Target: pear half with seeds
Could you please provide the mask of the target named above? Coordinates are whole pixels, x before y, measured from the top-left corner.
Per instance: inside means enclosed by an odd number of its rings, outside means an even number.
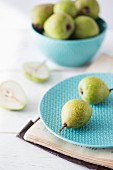
[[[23,72],[26,77],[31,80],[35,82],[41,83],[46,81],[50,76],[50,71],[46,65],[45,61],[43,62],[37,62],[33,61],[35,62],[27,62],[23,64]]]
[[[79,89],[79,93],[82,99],[91,104],[97,104],[101,102],[107,98],[109,96],[110,92],[113,89],[108,89],[108,88],[104,81],[101,79],[97,77],[93,76],[90,76],[86,77],[80,81],[78,88]]]
[[[74,99],[70,100],[64,104],[63,108],[62,106],[61,114],[62,124],[62,128],[58,131],[60,132],[65,128],[79,128],[86,124],[90,119],[92,114],[92,109],[89,105],[89,104],[82,100],[77,99]]]
[[[24,91],[20,85],[14,81],[7,81],[3,82],[0,86],[0,107],[1,107],[8,110],[20,110],[24,109],[24,108],[27,104],[27,98]]]

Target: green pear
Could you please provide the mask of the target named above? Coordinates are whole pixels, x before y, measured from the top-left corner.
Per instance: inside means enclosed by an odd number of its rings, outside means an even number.
[[[86,77],[80,81],[78,88],[79,89],[79,93],[82,99],[91,104],[97,104],[101,102],[106,99],[109,95],[110,91],[107,86],[104,82],[104,81],[99,78],[93,76],[90,76]]]
[[[77,39],[82,39],[89,38],[95,36],[99,34],[99,27],[95,20],[90,17],[86,16],[79,16],[77,17],[76,17],[74,21],[75,21],[75,26],[74,37]]]
[[[81,15],[86,15],[91,17],[95,19],[97,19],[98,18],[100,9],[99,6],[98,2],[95,0],[77,0],[75,3],[77,10],[78,8],[78,13]]]
[[[61,114],[62,124],[62,128],[58,131],[61,132],[65,127],[68,128],[79,128],[86,124],[90,119],[92,114],[92,109],[89,105],[89,104],[82,100],[77,99],[73,99],[71,100],[70,100],[64,104],[63,108],[62,106]]]
[[[74,22],[72,18],[67,14],[63,13],[56,13],[54,14],[48,18],[44,24],[44,28],[45,34],[47,34],[49,37],[57,39],[63,39],[61,40],[65,39],[64,40],[69,38],[73,32],[74,30]]]
[[[71,0],[59,0],[60,2],[63,1],[73,1]]]
[[[52,38],[45,32],[43,32],[43,35],[47,37]]]
[[[35,62],[27,62],[23,64],[23,69],[22,67],[24,75],[29,79],[33,81],[38,83],[42,83],[46,81],[50,76],[50,71],[46,65],[46,63],[44,62],[37,62],[33,61]]]
[[[54,13],[56,13],[63,12],[68,14],[73,17],[75,17],[77,14],[77,10],[74,2],[72,1],[67,0],[65,1],[61,1],[57,3],[54,7]]]
[[[0,107],[1,107],[8,110],[20,110],[24,109],[27,104],[27,98],[24,91],[20,85],[17,82],[13,81],[9,81],[11,80],[3,82],[0,86]]]
[[[46,21],[49,16],[53,14],[53,6],[55,5],[51,4],[40,4],[42,5],[38,5],[34,7],[33,8],[31,12],[31,18],[33,26],[38,29],[42,29],[43,27],[44,22]]]

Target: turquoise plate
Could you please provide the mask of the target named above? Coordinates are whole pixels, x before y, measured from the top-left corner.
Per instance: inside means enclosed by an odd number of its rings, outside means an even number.
[[[39,107],[39,111],[40,117],[42,121],[48,130],[56,136],[68,142],[78,145],[89,147],[104,148],[108,148],[113,147],[113,92],[111,92],[108,98],[103,102],[97,105],[92,105],[93,112],[90,120],[86,125],[79,129],[74,129],[70,128],[66,129],[66,127],[59,135],[58,131],[61,127],[61,118],[60,113],[63,105],[69,100],[75,98],[79,98],[78,87],[80,80],[87,76],[92,75],[100,78],[104,80],[108,86],[109,88],[113,88],[113,74],[101,73],[97,74],[85,74],[72,77],[64,80],[59,83],[53,87],[45,94],[40,102]]]

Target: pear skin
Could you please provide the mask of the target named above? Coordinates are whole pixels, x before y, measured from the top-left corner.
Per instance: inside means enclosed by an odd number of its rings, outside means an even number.
[[[99,27],[95,20],[90,17],[86,16],[80,16],[76,17],[74,21],[75,25],[75,30],[73,35],[75,38],[76,39],[82,39],[89,38],[95,36],[99,34]]]
[[[77,10],[74,2],[72,1],[67,0],[65,1],[61,1],[57,3],[54,7],[54,13],[56,13],[63,12],[68,14],[73,17],[75,17],[77,14]]]
[[[104,82],[104,81],[99,78],[93,76],[90,76],[86,77],[80,81],[78,88],[79,89],[79,93],[82,99],[91,104],[97,104],[101,102],[106,99],[109,95],[110,91],[107,86]]]
[[[100,9],[98,2],[95,0],[77,0],[75,3],[76,7],[78,11],[78,14],[81,15],[86,15],[91,17],[95,19],[97,19],[99,15]]]
[[[68,39],[70,37],[74,30],[74,22],[72,18],[67,14],[63,13],[56,13],[54,14],[48,18],[44,24],[44,28],[45,34],[47,34],[49,37],[57,39],[62,40]]]
[[[62,128],[58,131],[61,132],[65,127],[68,128],[79,128],[86,124],[90,119],[92,114],[92,109],[89,105],[89,104],[82,100],[76,99],[71,99],[73,100],[69,100],[67,103],[66,102],[62,108],[61,113],[62,124]]]
[[[34,28],[41,29],[43,28],[43,25],[45,21],[46,21],[49,16],[53,14],[53,6],[55,5],[51,4],[40,4],[42,5],[37,5],[34,7],[33,8],[31,12],[31,17],[32,23],[34,27]]]

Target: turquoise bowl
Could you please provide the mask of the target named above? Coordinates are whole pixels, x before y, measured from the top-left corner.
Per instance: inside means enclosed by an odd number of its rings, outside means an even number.
[[[98,26],[99,24],[100,31],[99,35],[96,36],[91,38],[80,40],[58,40],[51,38],[49,38],[39,33],[32,27],[32,34],[34,38],[38,48],[45,56],[46,57],[52,61],[60,65],[65,66],[72,67],[76,66],[80,66],[88,62],[94,57],[96,53],[99,49],[102,43],[106,33],[107,25],[105,21],[100,18],[97,20]]]

